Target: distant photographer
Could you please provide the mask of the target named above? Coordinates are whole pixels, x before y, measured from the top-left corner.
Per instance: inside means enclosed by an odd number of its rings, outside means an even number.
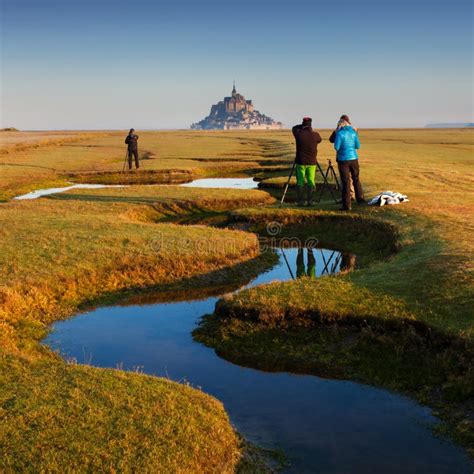
[[[137,170],[140,167],[138,153],[138,142],[139,136],[134,134],[135,130],[132,128],[126,138],[124,143],[128,145],[128,166],[130,171],[132,168],[133,156],[135,160],[135,166]]]
[[[335,132],[334,147],[337,153],[336,157],[342,185],[342,205],[341,210],[351,210],[351,180],[354,188],[356,199],[358,203],[364,203],[365,201],[361,184],[359,180],[359,167],[357,150],[361,147],[357,131],[353,128],[347,115],[343,115]]]
[[[312,119],[309,117],[304,117],[301,125],[297,125],[293,127],[292,131],[295,138],[296,148],[296,170],[297,186],[298,206],[304,206],[304,192],[303,188],[306,181],[307,189],[307,206],[313,206],[313,197],[315,186],[315,180],[317,157],[317,149],[318,145],[322,140],[320,134],[312,130]]]

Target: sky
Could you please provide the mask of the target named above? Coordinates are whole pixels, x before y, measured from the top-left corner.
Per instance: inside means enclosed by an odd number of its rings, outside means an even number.
[[[415,127],[438,122],[473,122],[473,9],[471,0],[340,0],[336,1],[302,0],[168,0],[1,0],[1,84],[0,127],[14,127],[27,130],[68,129],[157,129],[186,128],[208,115],[210,106],[230,94],[235,79],[238,92],[253,101],[257,109],[288,126],[301,121],[301,116],[312,116],[315,127],[332,127],[342,113],[348,114],[358,127]]]

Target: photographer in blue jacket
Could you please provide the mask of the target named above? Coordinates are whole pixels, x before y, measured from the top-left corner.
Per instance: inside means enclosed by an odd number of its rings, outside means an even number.
[[[336,158],[342,184],[342,206],[341,210],[351,210],[351,178],[357,201],[360,204],[365,202],[364,196],[361,184],[359,180],[359,167],[357,150],[361,147],[357,131],[353,128],[347,115],[342,115],[338,128],[335,134],[334,143],[334,147],[337,153]]]

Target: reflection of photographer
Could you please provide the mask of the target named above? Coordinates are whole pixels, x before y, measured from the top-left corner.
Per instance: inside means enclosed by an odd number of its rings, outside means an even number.
[[[307,253],[307,268],[305,268],[304,257],[304,248],[298,248],[296,263],[297,269],[297,279],[302,277],[307,276],[311,278],[316,278],[316,261],[314,255],[313,250],[309,248],[306,249]]]
[[[341,255],[340,272],[346,272],[354,270],[356,262],[356,256],[352,254],[348,254],[344,253]]]

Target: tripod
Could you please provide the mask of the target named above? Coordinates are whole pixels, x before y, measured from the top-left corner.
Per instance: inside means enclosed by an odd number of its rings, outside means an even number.
[[[336,189],[339,190],[340,186],[338,179],[333,166],[331,160],[328,160],[329,164],[325,174],[318,161],[316,163],[317,168],[321,175],[323,179],[323,183],[320,189],[319,198],[315,201],[319,203],[325,188],[329,189],[330,192],[336,203],[340,202],[338,198],[334,193],[333,188],[329,185],[328,178],[332,176],[334,178],[336,185]],[[296,159],[295,159],[289,174],[280,203],[279,208],[283,205],[289,186],[290,181],[295,169],[296,165]]]
[[[123,166],[122,173],[124,173],[126,168],[126,166],[128,162],[128,157],[129,153],[128,148],[127,148],[124,161]]]
[[[328,167],[324,175],[322,169],[318,162],[318,167],[323,177],[323,183],[318,192],[318,196],[317,196],[315,201],[319,203],[322,197],[324,190],[328,188],[336,204],[340,202],[339,198],[334,192],[333,188],[329,184],[328,179],[333,178],[335,183],[336,190],[340,191],[340,184],[333,166],[331,161],[329,158],[328,163]]]
[[[279,207],[281,208],[285,199],[289,185],[291,178],[294,172],[294,170],[296,166],[296,157],[295,160],[293,162],[292,168],[291,168],[289,176],[284,189],[284,192],[281,199]]]

